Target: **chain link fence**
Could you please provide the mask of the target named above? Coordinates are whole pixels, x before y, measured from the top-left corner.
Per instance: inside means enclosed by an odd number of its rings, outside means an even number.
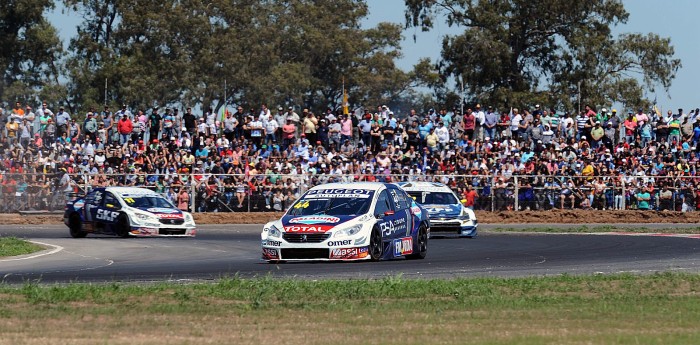
[[[700,177],[618,176],[489,175],[323,175],[301,174],[286,175],[276,174],[255,175],[195,174],[124,174],[114,175],[66,174],[39,174],[5,173],[0,176],[0,212],[37,211],[62,211],[68,198],[85,193],[94,187],[109,186],[134,186],[148,188],[161,193],[181,209],[193,212],[261,212],[284,211],[302,194],[313,186],[335,182],[371,181],[388,182],[419,181],[440,182],[449,186],[467,203],[476,210],[495,211],[549,210],[554,209],[589,209],[608,210],[641,209],[690,211],[700,207]],[[467,196],[468,185],[478,194],[473,198]]]

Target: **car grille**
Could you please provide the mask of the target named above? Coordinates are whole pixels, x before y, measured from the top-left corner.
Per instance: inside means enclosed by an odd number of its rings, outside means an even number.
[[[185,235],[186,233],[186,229],[168,228],[160,228],[159,231],[159,235]]]
[[[315,249],[317,248],[287,248],[285,249],[281,249],[281,259],[329,259],[329,249],[325,248]]]
[[[297,233],[283,233],[283,239],[290,243],[319,243],[325,241],[331,235],[328,233],[301,234]]]
[[[160,223],[164,224],[173,225],[180,225],[184,223],[184,219],[162,219],[161,217],[160,222]]]
[[[458,233],[461,231],[461,225],[459,222],[455,222],[437,223],[431,222],[430,230],[435,233],[440,232],[445,232],[449,233],[453,232]]]

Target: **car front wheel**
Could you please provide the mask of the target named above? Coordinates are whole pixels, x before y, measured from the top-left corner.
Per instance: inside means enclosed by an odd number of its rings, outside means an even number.
[[[123,216],[120,216],[116,224],[116,232],[117,236],[124,238],[128,237],[131,230],[131,228],[129,220],[127,216],[125,215],[121,215]]]
[[[371,235],[369,247],[369,251],[370,257],[372,261],[376,261],[380,260],[383,254],[383,247],[382,234],[379,228],[375,226],[372,230]]]

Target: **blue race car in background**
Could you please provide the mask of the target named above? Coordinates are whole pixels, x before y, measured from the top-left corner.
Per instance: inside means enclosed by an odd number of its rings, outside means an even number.
[[[378,260],[404,257],[410,259],[424,259],[427,253],[427,242],[430,235],[430,222],[424,209],[413,201],[405,192],[393,184],[365,182],[355,183],[333,183],[314,187],[305,193],[293,204],[282,218],[266,224],[261,234],[262,246],[262,259],[271,262],[305,260],[317,260],[321,261],[336,260]]]
[[[415,201],[426,209],[429,215],[431,224],[431,234],[434,235],[446,236],[450,235],[462,237],[473,237],[477,236],[478,221],[473,211],[463,205],[455,193],[448,187],[442,183],[428,182],[401,182],[396,184],[407,192]]]
[[[75,238],[85,237],[89,233],[109,234],[124,237],[134,236],[139,237],[161,236],[176,237],[194,237],[196,233],[196,225],[191,214],[178,209],[168,200],[161,195],[148,189],[132,187],[107,187],[93,189],[83,197],[78,198],[67,203],[64,214],[64,223],[69,227],[71,236]]]

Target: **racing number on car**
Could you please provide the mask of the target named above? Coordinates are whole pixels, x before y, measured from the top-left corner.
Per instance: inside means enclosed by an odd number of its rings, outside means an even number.
[[[296,204],[294,207],[296,209],[304,208],[308,208],[310,204],[308,200],[304,201],[302,201]]]
[[[120,213],[116,211],[110,211],[103,209],[98,209],[97,212],[96,219],[100,220],[109,221],[114,221]]]

